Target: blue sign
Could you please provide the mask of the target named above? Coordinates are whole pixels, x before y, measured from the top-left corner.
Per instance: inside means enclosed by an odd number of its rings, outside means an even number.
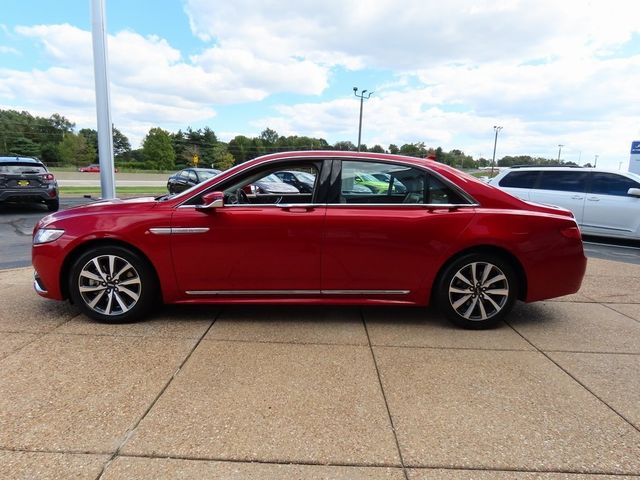
[[[640,154],[640,141],[632,141],[631,150],[630,154]]]

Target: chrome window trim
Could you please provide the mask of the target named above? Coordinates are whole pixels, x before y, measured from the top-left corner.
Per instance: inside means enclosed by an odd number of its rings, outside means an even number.
[[[278,159],[276,160],[286,162],[290,160],[325,161],[326,160],[353,161],[358,161],[382,163],[389,163],[419,169],[427,173],[435,176],[446,185],[453,189],[470,202],[469,204],[461,204],[461,206],[481,206],[472,196],[437,172],[425,166],[409,164],[401,160],[389,159],[364,158],[341,156],[336,157],[331,155],[314,157],[312,156],[303,156],[295,155]],[[206,189],[201,192],[186,199],[174,208],[195,208],[195,205],[183,205],[204,192],[208,189]],[[233,174],[224,180],[225,182],[238,176],[247,171],[241,170]],[[264,161],[253,168],[258,168],[264,165]],[[412,204],[415,205],[422,205],[426,206],[431,204]],[[340,205],[338,204],[325,204],[328,205]]]
[[[306,160],[311,162],[320,161],[326,160],[331,158],[325,157],[303,156],[294,155],[296,156],[289,156],[277,159],[276,162],[280,161],[285,162],[289,160],[297,159],[301,159]],[[187,199],[180,203],[176,208],[182,208],[183,204],[204,193],[208,189],[204,189],[203,191],[195,195],[191,196]],[[246,170],[241,170],[234,173],[224,180],[225,182],[238,176],[241,174],[246,173]],[[250,170],[256,169],[263,165],[267,162],[265,161],[251,168]],[[194,206],[187,206],[190,207],[196,207]]]
[[[185,292],[188,295],[217,295],[221,296],[244,295],[406,295],[410,293],[410,290],[207,290],[203,291],[195,290],[189,290]]]
[[[416,207],[425,209],[446,208],[475,208],[480,207],[480,203],[462,204],[444,204],[398,203],[328,203],[326,204],[227,204],[222,208],[263,208],[267,207],[274,208],[314,208],[337,207],[345,208],[354,207],[398,207],[405,208]],[[196,208],[196,206],[190,205],[177,207],[180,208]]]

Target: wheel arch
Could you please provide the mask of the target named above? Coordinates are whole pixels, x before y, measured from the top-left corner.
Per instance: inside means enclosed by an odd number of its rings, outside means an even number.
[[[59,281],[62,298],[72,300],[69,291],[69,277],[73,263],[82,255],[93,248],[105,246],[115,246],[125,248],[130,250],[142,258],[147,264],[154,277],[155,282],[158,287],[157,294],[160,295],[160,300],[162,300],[162,291],[158,273],[155,267],[148,257],[143,251],[131,244],[121,240],[110,238],[101,238],[87,241],[77,246],[68,254],[64,260],[60,273]]]
[[[433,282],[429,299],[429,304],[434,304],[436,292],[442,276],[447,266],[461,257],[470,254],[487,254],[497,256],[509,262],[513,267],[518,279],[518,300],[525,300],[527,292],[527,278],[524,268],[518,258],[506,249],[498,246],[488,245],[483,245],[473,246],[457,252],[446,260],[441,266]]]

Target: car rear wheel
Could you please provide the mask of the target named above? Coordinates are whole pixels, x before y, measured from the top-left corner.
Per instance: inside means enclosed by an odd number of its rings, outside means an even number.
[[[57,211],[59,208],[59,199],[54,199],[56,200],[52,200],[46,201],[46,205],[48,209],[48,211],[53,212]]]
[[[507,315],[512,308],[517,297],[517,277],[513,268],[508,262],[498,256],[488,254],[472,253],[456,259],[447,266],[441,275],[437,294],[439,307],[452,322],[464,328],[471,329],[482,329],[494,327]]]
[[[151,267],[145,259],[127,248],[118,246],[101,246],[90,250],[78,257],[72,266],[69,290],[71,298],[87,316],[100,322],[113,323],[135,321],[148,312],[157,296],[157,283]]]

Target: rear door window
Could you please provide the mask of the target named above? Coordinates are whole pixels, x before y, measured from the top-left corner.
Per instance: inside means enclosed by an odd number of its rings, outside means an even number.
[[[537,188],[547,190],[574,192],[585,192],[588,173],[583,171],[542,171],[540,180]]]
[[[524,188],[528,188],[526,189],[534,188],[540,172],[538,171],[514,171],[507,174],[503,179],[499,181],[499,187]]]

